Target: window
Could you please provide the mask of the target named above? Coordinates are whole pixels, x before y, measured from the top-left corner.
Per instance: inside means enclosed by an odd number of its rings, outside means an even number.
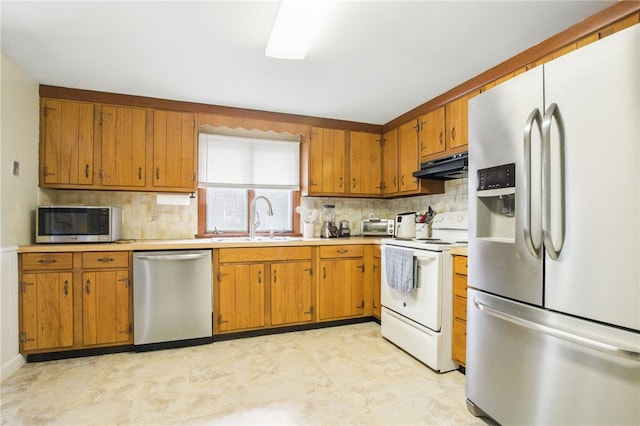
[[[260,195],[268,198],[272,206],[273,216],[267,216],[267,202],[258,199],[255,206],[260,225],[256,228],[258,233],[267,233],[271,231],[288,234],[299,234],[299,224],[294,210],[299,204],[299,142],[286,140],[268,140],[236,136],[201,133],[199,139],[199,184],[198,235],[203,236],[219,233],[231,235],[246,235],[249,231],[251,202]]]

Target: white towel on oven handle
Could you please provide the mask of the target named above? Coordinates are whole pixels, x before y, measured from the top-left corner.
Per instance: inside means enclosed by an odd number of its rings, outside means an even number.
[[[389,287],[405,294],[412,294],[415,288],[414,263],[413,251],[387,246],[384,249],[384,256],[385,276]]]

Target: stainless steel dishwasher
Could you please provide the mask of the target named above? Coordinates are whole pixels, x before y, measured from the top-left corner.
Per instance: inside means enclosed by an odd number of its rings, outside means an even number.
[[[134,289],[134,345],[136,350],[148,350],[208,343],[212,341],[212,250],[172,250],[162,251],[135,252],[133,265]]]

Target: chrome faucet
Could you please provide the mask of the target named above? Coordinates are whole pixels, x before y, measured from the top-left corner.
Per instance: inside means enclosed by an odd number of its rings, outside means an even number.
[[[252,201],[250,207],[250,219],[249,240],[255,240],[255,234],[256,230],[260,223],[259,215],[255,208],[256,201],[259,199],[264,199],[267,204],[267,215],[273,216],[273,212],[271,203],[267,197],[263,196],[256,196]]]

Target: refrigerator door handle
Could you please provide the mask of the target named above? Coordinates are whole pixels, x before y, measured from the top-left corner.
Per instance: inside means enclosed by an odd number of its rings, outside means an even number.
[[[618,357],[637,362],[640,362],[640,352],[636,349],[623,348],[605,343],[572,333],[531,321],[500,311],[486,305],[475,298],[473,300],[476,307],[482,312],[497,318],[528,329],[546,334],[553,337]]]
[[[544,246],[551,259],[555,260],[558,258],[564,244],[565,230],[565,204],[564,181],[565,183],[564,137],[565,129],[563,120],[558,105],[554,103],[549,106],[544,116],[542,124],[542,161],[543,165],[542,176],[543,205],[542,220],[542,226]],[[558,240],[554,242],[551,232],[552,221],[551,216],[551,197],[552,193],[551,182],[551,126],[554,121],[554,117],[557,124],[559,136],[558,160],[560,164],[559,171],[559,183],[558,187],[560,204],[559,207]]]
[[[535,108],[530,114],[526,121],[524,129],[524,167],[525,171],[524,192],[524,224],[523,229],[525,242],[529,251],[534,258],[538,258],[541,246],[535,246],[531,232],[531,204],[532,200],[531,185],[531,138],[534,122],[540,135],[542,132],[542,117],[539,109]]]

